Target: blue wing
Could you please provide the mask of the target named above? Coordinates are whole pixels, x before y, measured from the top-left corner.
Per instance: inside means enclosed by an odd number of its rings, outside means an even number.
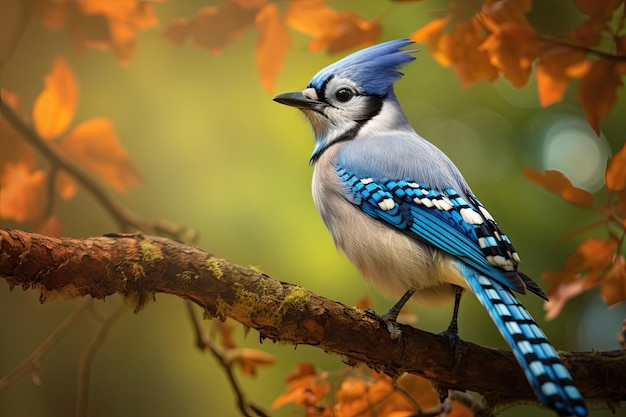
[[[337,172],[344,186],[348,198],[365,213],[415,238],[419,239],[455,256],[481,273],[496,280],[506,287],[523,293],[526,288],[545,298],[541,289],[528,277],[516,269],[520,258],[509,240],[490,215],[473,195],[462,196],[461,190],[448,189],[436,190],[407,178],[398,180],[376,180],[357,176],[345,168],[338,166]]]

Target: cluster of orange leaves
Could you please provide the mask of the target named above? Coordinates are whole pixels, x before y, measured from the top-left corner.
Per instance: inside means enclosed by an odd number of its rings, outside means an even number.
[[[24,1],[18,0],[24,8],[31,8],[23,12],[34,14],[46,29],[53,30],[66,29],[70,35],[72,43],[76,48],[80,50],[86,47],[112,51],[121,63],[128,64],[133,57],[136,38],[138,31],[156,26],[158,22],[152,6],[155,1],[124,0],[40,0]]]
[[[127,152],[118,139],[111,121],[102,117],[95,117],[71,126],[77,107],[79,89],[68,63],[61,57],[57,57],[54,62],[51,71],[45,78],[45,87],[35,99],[31,114],[32,122],[37,135],[49,145],[54,147],[66,158],[77,163],[102,179],[118,191],[127,191],[130,187],[139,183],[139,175]],[[38,226],[40,231],[57,235],[59,231],[57,218],[46,212],[46,207],[50,207],[52,196],[49,191],[56,190],[64,200],[72,199],[76,192],[76,184],[74,179],[62,170],[41,168],[34,149],[26,144],[23,138],[5,118],[0,118],[0,163],[0,218],[10,219],[20,222],[31,220]],[[21,114],[18,97],[12,93],[3,89],[2,98],[17,114]]]
[[[547,318],[553,318],[558,314],[569,299],[596,286],[600,288],[602,298],[610,306],[626,300],[626,261],[624,255],[624,241],[626,237],[626,143],[623,148],[609,159],[605,173],[605,185],[607,193],[607,201],[599,207],[594,206],[594,198],[588,191],[575,187],[560,171],[548,171],[540,172],[527,167],[524,172],[527,178],[575,205],[599,213],[602,218],[581,230],[585,231],[593,227],[601,227],[607,229],[607,238],[590,237],[583,241],[567,260],[563,270],[545,272],[542,277],[550,286],[547,294],[550,300],[546,305]]]
[[[610,49],[618,56],[626,56],[626,22],[623,18],[624,6],[623,0],[575,0],[574,4],[587,19],[563,37],[555,38],[539,34],[525,16],[532,10],[532,0],[483,0],[467,1],[461,0],[450,2],[448,15],[432,21],[411,35],[412,40],[426,43],[429,50],[441,65],[452,67],[466,87],[480,80],[492,82],[501,74],[517,88],[522,88],[527,84],[533,71],[533,64],[536,60],[535,74],[541,106],[545,107],[561,100],[568,86],[573,79],[581,78],[578,96],[588,121],[596,132],[600,132],[600,122],[609,112],[617,99],[617,89],[623,86],[622,76],[626,75],[626,59],[617,59],[593,48],[610,41]]]
[[[314,365],[308,362],[301,362],[295,371],[286,377],[287,389],[272,402],[272,407],[277,408],[289,403],[301,406],[306,417],[406,417],[422,411],[430,411],[439,406],[439,396],[429,381],[421,377],[409,374],[404,375],[395,383],[389,376],[370,370],[351,369],[348,373],[342,371],[337,375],[316,369]],[[448,417],[470,417],[474,415],[464,404],[453,400]],[[333,385],[339,386],[333,391]]]
[[[379,20],[364,20],[352,11],[339,12],[327,6],[324,0],[291,0],[281,12],[279,5],[285,2],[263,0],[220,0],[221,6],[211,6],[200,9],[195,18],[179,18],[170,23],[164,33],[165,37],[176,45],[182,45],[189,39],[194,46],[206,49],[215,54],[219,54],[228,45],[241,37],[248,28],[254,27],[258,33],[256,62],[262,85],[268,92],[272,92],[275,80],[282,67],[284,56],[291,46],[288,27],[313,38],[309,44],[309,49],[315,51],[325,48],[332,54],[358,45],[372,43],[378,38],[381,28]]]

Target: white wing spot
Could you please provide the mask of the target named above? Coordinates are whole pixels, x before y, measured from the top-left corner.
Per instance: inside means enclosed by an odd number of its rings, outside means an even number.
[[[425,207],[432,208],[434,205],[431,199],[426,198],[422,198],[424,199],[421,199],[421,202]]]
[[[479,224],[483,223],[483,218],[475,211],[469,208],[464,208],[460,210],[460,213],[464,221],[469,224]]]
[[[385,199],[379,202],[378,205],[381,210],[387,211],[392,209],[395,207],[395,203],[393,199],[391,198],[385,198]]]
[[[453,208],[453,204],[452,203],[448,198],[444,196],[440,201],[439,199],[440,205],[442,210],[448,211],[452,209]]]
[[[373,179],[371,178],[363,178],[365,179],[361,179],[360,182],[366,185],[372,183],[373,181]]]

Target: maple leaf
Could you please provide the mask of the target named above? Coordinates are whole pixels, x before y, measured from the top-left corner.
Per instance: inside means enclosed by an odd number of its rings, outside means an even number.
[[[41,137],[48,140],[54,139],[67,130],[75,114],[78,98],[78,88],[73,74],[67,62],[64,58],[59,56],[53,62],[51,72],[45,76],[45,87],[35,100],[33,108],[33,119],[36,130]]]
[[[0,218],[12,219],[18,222],[22,222],[28,219],[40,219],[43,214],[46,193],[45,186],[46,175],[44,170],[40,169],[33,169],[27,161],[7,162],[0,173]]]
[[[59,30],[67,27],[75,47],[79,49],[90,47],[105,50],[111,50],[122,64],[127,64],[133,57],[135,40],[138,31],[155,26],[158,22],[151,2],[136,0],[79,0],[75,1],[65,0],[33,0],[31,6],[34,15],[38,17],[44,27],[50,30]]]
[[[556,47],[543,52],[539,58],[536,69],[536,77],[540,103],[543,108],[561,100],[570,82],[573,78],[581,78],[587,73],[590,67],[590,63],[587,59],[585,53],[565,47]]]
[[[534,30],[529,24],[520,24],[509,21],[497,24],[488,19],[484,19],[483,22],[490,29],[491,33],[484,42],[480,45],[479,49],[487,52],[492,65],[501,71],[504,76],[517,88],[523,88],[527,83],[531,73],[533,61],[537,58],[539,51]]]
[[[263,7],[257,14],[255,18],[256,27],[259,33],[259,38],[257,43],[256,64],[260,74],[263,88],[270,93],[273,91],[275,78],[282,69],[283,61],[285,55],[291,44],[287,31],[279,15],[276,4],[270,3]]]
[[[60,171],[56,173],[55,186],[57,191],[64,200],[69,200],[75,196],[77,191],[77,187],[76,183],[72,177],[64,171]]]
[[[593,206],[593,196],[588,191],[575,187],[564,174],[559,171],[553,170],[548,170],[541,172],[532,168],[525,168],[523,172],[528,179],[538,184],[544,188],[558,195],[565,200],[580,207],[589,208]]]
[[[600,59],[594,62],[589,70],[582,80],[579,89],[579,100],[584,110],[587,120],[596,133],[599,134],[601,129],[600,124],[601,120],[607,115],[617,99],[617,89],[623,85],[618,66],[618,62],[613,60]]]
[[[225,47],[242,36],[245,30],[254,24],[256,15],[266,1],[257,1],[247,2],[240,0],[222,0],[222,7],[212,6],[201,8],[194,19],[180,18],[173,20],[163,33],[164,37],[179,46],[190,39],[194,46],[208,50],[214,55],[220,54]]]
[[[301,362],[297,364],[297,369],[286,377],[286,382],[289,384],[287,390],[274,399],[271,405],[274,408],[278,408],[288,403],[294,403],[298,405],[315,406],[330,392],[331,386],[327,380],[328,374],[317,370],[313,364],[309,362]]]
[[[573,254],[569,256],[563,269],[559,271],[546,271],[541,277],[550,284],[547,294],[550,300],[544,307],[547,313],[545,319],[551,319],[557,316],[567,301],[577,295],[599,284],[600,279],[604,277],[613,264],[615,252],[618,246],[618,241],[614,236],[604,240],[592,237],[581,243]]]
[[[225,362],[229,364],[234,364],[238,366],[246,376],[256,376],[258,367],[269,366],[275,363],[275,357],[258,349],[244,348],[230,348],[225,352],[224,357]]]
[[[605,182],[606,186],[609,191],[621,191],[626,189],[626,145],[625,143],[621,150],[611,157],[608,161],[605,173]]]
[[[93,172],[119,191],[127,191],[129,187],[140,183],[140,177],[125,148],[120,144],[111,122],[104,118],[92,118],[74,127],[60,142],[60,149],[68,156]]]
[[[381,30],[380,23],[376,20],[368,21],[363,19],[351,11],[339,12],[327,6],[324,0],[293,0],[289,4],[285,13],[285,19],[288,25],[295,30],[315,38],[309,44],[309,50],[315,51],[325,48],[331,53],[337,53],[356,46],[372,44],[378,37]]]
[[[611,267],[600,284],[601,291],[601,295],[607,305],[611,306],[623,301],[626,300],[626,262],[623,256],[620,255],[616,258]]]
[[[466,20],[457,21],[448,33],[444,32],[445,28],[454,20],[451,15],[444,18],[434,20],[412,34],[411,39],[417,42],[426,42],[429,50],[435,59],[443,66],[451,66],[461,81],[463,86],[467,87],[480,80],[494,81],[498,76],[497,70],[490,61],[490,57],[486,51],[480,49],[480,45],[485,41],[486,36],[481,24],[476,17]]]

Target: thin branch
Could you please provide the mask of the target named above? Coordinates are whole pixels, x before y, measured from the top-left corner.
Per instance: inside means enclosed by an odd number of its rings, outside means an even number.
[[[92,339],[80,360],[78,371],[78,385],[77,394],[76,417],[85,417],[88,413],[88,403],[90,380],[90,376],[93,360],[97,351],[102,345],[108,333],[112,326],[123,313],[127,311],[126,306],[120,306],[101,322],[100,329]]]
[[[158,293],[172,294],[202,306],[206,315],[222,318],[230,317],[251,328],[258,330],[261,337],[292,344],[305,344],[342,355],[349,364],[361,363],[392,376],[398,376],[405,372],[416,374],[450,389],[473,391],[480,394],[491,407],[501,407],[522,402],[538,403],[522,371],[511,352],[487,348],[463,341],[463,362],[458,368],[446,337],[429,333],[406,325],[400,325],[403,334],[402,345],[398,349],[396,341],[391,340],[384,325],[366,315],[362,310],[327,299],[298,286],[275,280],[256,270],[237,265],[187,244],[163,238],[136,234],[122,234],[84,239],[56,238],[13,230],[0,230],[0,276],[10,284],[38,290],[44,302],[49,295],[73,297],[89,295],[100,299],[112,294],[119,294],[140,309],[143,301]],[[562,353],[562,360],[569,369],[581,392],[590,405],[626,401],[626,350],[603,352]]]
[[[608,52],[593,48],[585,46],[575,44],[555,36],[539,34],[537,36],[538,40],[548,44],[565,47],[571,49],[582,52],[586,54],[593,55],[603,59],[609,60],[622,61],[626,61],[626,55],[617,54],[613,54]]]
[[[66,333],[69,328],[85,309],[91,304],[91,300],[85,300],[39,345],[26,359],[1,379],[0,380],[0,392],[23,375],[30,371],[38,373],[39,363],[42,357],[55,346]],[[37,376],[33,378],[39,379]]]
[[[186,235],[187,229],[161,221],[157,222],[148,222],[113,199],[95,178],[70,158],[66,157],[53,143],[43,140],[32,127],[28,126],[12,108],[0,98],[0,113],[11,126],[32,146],[44,156],[55,168],[59,168],[65,171],[84,187],[110,215],[118,225],[121,231],[128,232],[138,230],[165,235],[173,238],[180,239],[194,237],[195,233]],[[51,194],[48,198],[53,198]]]
[[[202,323],[197,314],[192,303],[186,300],[187,309],[194,330],[196,345],[202,351],[208,349],[220,365],[225,373],[227,377],[232,389],[236,396],[237,400],[237,406],[243,416],[250,417],[266,417],[268,416],[260,407],[255,405],[248,400],[244,392],[241,388],[233,371],[232,365],[226,361],[224,348],[217,344],[202,327]]]

